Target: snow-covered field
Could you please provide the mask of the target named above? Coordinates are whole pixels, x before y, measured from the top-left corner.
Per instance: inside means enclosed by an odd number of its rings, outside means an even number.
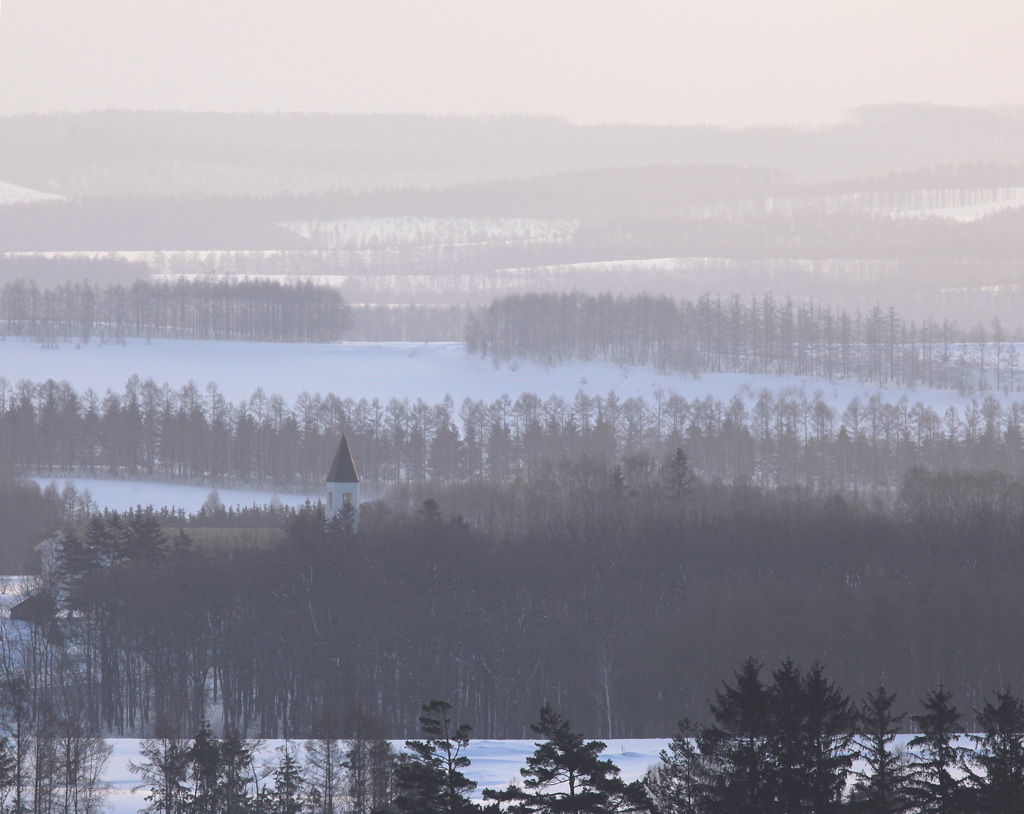
[[[261,386],[267,395],[280,394],[291,404],[300,393],[334,393],[342,398],[421,399],[432,405],[450,394],[458,405],[466,397],[491,402],[506,394],[514,399],[525,392],[571,399],[578,391],[603,396],[613,389],[620,399],[641,396],[650,401],[658,390],[692,399],[712,395],[725,401],[739,393],[750,405],[764,388],[777,395],[802,391],[811,399],[819,391],[824,402],[841,410],[856,396],[864,400],[877,392],[884,402],[895,403],[902,397],[930,405],[941,415],[950,405],[962,410],[972,399],[952,392],[919,388],[884,388],[852,381],[829,381],[808,377],[727,373],[692,376],[681,373],[661,373],[648,368],[591,362],[547,367],[530,362],[495,365],[491,360],[467,353],[462,343],[377,343],[289,344],[169,340],[129,340],[123,345],[90,343],[79,347],[76,342],[47,349],[32,341],[9,339],[0,343],[0,375],[12,384],[22,379],[67,381],[80,392],[90,387],[101,395],[108,389],[119,393],[133,374],[177,389],[192,381],[203,391],[213,381],[228,400],[237,404]]]
[[[59,491],[71,482],[79,495],[87,491],[90,497],[99,507],[120,511],[125,511],[140,506],[152,506],[157,509],[168,507],[182,508],[187,512],[196,513],[210,496],[211,490],[210,486],[195,486],[154,482],[80,478],[56,478],[37,477],[32,479],[44,489],[51,483],[55,483]],[[320,495],[284,494],[270,491],[226,489],[217,489],[218,498],[225,507],[264,505],[278,502],[291,506],[301,506],[307,498],[315,501]]]
[[[467,753],[471,760],[471,765],[466,774],[479,785],[472,796],[479,799],[484,788],[501,788],[521,779],[519,769],[526,765],[525,758],[534,752],[536,742],[531,740],[475,740],[471,742]],[[114,748],[104,779],[112,786],[108,802],[111,814],[133,814],[146,806],[144,790],[136,790],[139,778],[129,770],[129,761],[138,762],[139,741],[130,739],[110,740]],[[625,782],[641,779],[649,768],[659,762],[659,753],[668,747],[669,739],[604,739],[607,744],[603,757],[611,759],[621,772],[621,777]],[[266,741],[261,752],[264,761],[270,763],[277,757],[275,750],[284,741]],[[892,748],[906,752],[912,735],[896,736]],[[956,745],[969,750],[975,746],[968,735],[956,738]],[[394,748],[399,751],[405,744],[400,741],[392,741]],[[858,761],[854,766],[854,771],[864,771],[864,765]]]
[[[479,798],[484,787],[501,788],[520,777],[519,768],[525,765],[525,758],[535,750],[535,742],[528,740],[475,740],[470,742],[468,754],[472,762],[467,774],[479,784],[474,796]],[[112,742],[114,749],[105,777],[112,787],[108,801],[111,814],[133,814],[146,806],[145,790],[134,790],[140,779],[129,770],[129,761],[139,762],[139,740],[119,739]],[[667,746],[668,740],[652,739],[610,739],[604,756],[612,760],[620,768],[623,780],[630,781],[641,778],[649,767],[658,761],[658,753]],[[264,760],[271,761],[276,757],[274,750],[281,742],[268,740],[263,751]],[[396,749],[402,748],[402,742],[393,742]]]

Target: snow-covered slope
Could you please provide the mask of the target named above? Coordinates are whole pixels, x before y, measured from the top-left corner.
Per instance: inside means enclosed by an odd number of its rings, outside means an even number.
[[[492,361],[467,353],[462,343],[383,343],[287,344],[168,340],[129,340],[125,345],[66,344],[50,350],[30,341],[9,339],[0,343],[0,375],[13,384],[20,380],[66,380],[80,392],[90,387],[102,396],[108,388],[120,393],[132,374],[176,389],[192,381],[203,391],[212,381],[233,404],[250,397],[258,386],[269,395],[278,393],[291,404],[302,391],[356,398],[406,398],[434,404],[450,394],[458,405],[466,397],[491,402],[506,394],[514,398],[527,391],[545,398],[553,394],[570,399],[579,391],[602,396],[613,390],[622,399],[639,396],[651,401],[656,391],[673,392],[689,399],[711,395],[726,401],[739,393],[750,404],[764,388],[774,393],[801,390],[811,399],[819,390],[825,403],[843,410],[854,396],[866,399],[877,392],[885,402],[897,402],[902,396],[931,405],[941,415],[949,405],[962,409],[972,399],[952,392],[938,390],[885,388],[849,381],[830,382],[812,377],[738,374],[704,374],[696,378],[682,373],[663,374],[648,368],[599,363],[577,363],[547,367],[527,361],[497,366]]]

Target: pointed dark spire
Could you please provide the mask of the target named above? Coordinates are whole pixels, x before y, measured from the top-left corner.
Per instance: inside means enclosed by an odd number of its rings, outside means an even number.
[[[343,435],[326,480],[329,483],[359,483],[359,478],[349,448],[346,437]]]

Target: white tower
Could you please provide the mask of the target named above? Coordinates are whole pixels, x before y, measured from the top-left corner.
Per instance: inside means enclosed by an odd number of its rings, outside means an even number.
[[[352,506],[355,511],[355,523],[358,524],[359,478],[348,446],[346,437],[343,435],[326,480],[327,503],[326,512],[328,519],[338,516],[346,506]]]

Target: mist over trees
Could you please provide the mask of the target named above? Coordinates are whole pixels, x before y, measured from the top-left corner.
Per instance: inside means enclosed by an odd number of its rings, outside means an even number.
[[[864,492],[889,499],[905,473],[918,466],[935,472],[958,468],[1020,477],[1024,474],[1024,402],[1002,402],[990,394],[972,399],[962,411],[952,406],[941,414],[928,405],[905,398],[885,403],[878,394],[833,408],[822,395],[786,390],[741,391],[724,400],[711,395],[690,399],[658,389],[651,398],[590,395],[581,391],[571,400],[528,392],[487,402],[467,398],[458,406],[450,397],[436,404],[395,398],[383,400],[303,393],[292,403],[258,388],[249,399],[231,404],[212,382],[204,390],[191,383],[177,389],[132,377],[121,392],[78,391],[66,382],[9,382],[0,376],[0,454],[8,472],[55,477],[105,477],[195,482],[214,485],[259,485],[318,493],[342,433],[359,452],[359,472],[376,489],[450,483],[506,483],[553,466],[588,458],[605,466],[620,465],[629,480],[647,480],[654,464],[682,447],[695,474],[707,480],[746,482],[766,487],[800,486],[814,490]]]
[[[503,361],[524,358],[546,365],[595,360],[693,373],[724,372],[796,374],[828,380],[849,379],[901,386],[954,389],[962,394],[990,389],[1012,392],[1018,388],[1020,351],[995,319],[990,331],[981,326],[970,332],[958,329],[947,320],[908,324],[892,306],[886,310],[877,304],[865,314],[765,295],[744,301],[737,295],[727,298],[705,295],[695,302],[640,296],[631,298],[568,294],[512,296],[500,299],[471,317],[466,328],[467,349]]]
[[[588,360],[688,374],[782,375],[956,392],[965,406],[941,411],[912,395],[831,401],[824,392],[752,388],[691,398],[657,389],[650,396],[510,394],[495,400],[376,399],[358,389],[286,399],[261,389],[232,404],[214,382],[175,388],[137,377],[106,393],[50,381],[0,381],[0,565],[6,573],[42,571],[36,593],[0,626],[0,805],[21,814],[96,814],[107,735],[141,736],[153,814],[321,814],[479,810],[464,772],[468,737],[542,737],[518,788],[494,795],[495,811],[663,812],[1019,811],[1024,714],[1013,684],[1024,672],[1024,647],[1011,622],[1024,614],[1018,576],[1024,567],[1024,401],[1019,401],[1024,298],[1024,118],[1020,110],[974,111],[928,106],[861,108],[844,124],[821,130],[591,127],[538,118],[104,113],[0,118],[0,180],[24,185],[0,209],[0,338],[46,344],[157,338],[284,342],[466,340],[468,350],[503,364],[573,365]],[[40,489],[15,477],[92,477],[282,488],[311,494],[305,508],[224,508],[214,494],[195,517],[178,510],[103,511],[73,487]],[[366,489],[359,522],[328,520],[315,498],[342,432],[353,446]],[[677,737],[643,786],[626,786],[569,720],[599,737]],[[303,756],[286,746],[269,776],[255,777],[253,737],[309,738]],[[59,529],[60,548],[42,559],[33,545]],[[385,738],[417,737],[397,762]],[[894,749],[896,735],[914,729],[913,755]]]
[[[135,338],[224,339],[285,342],[328,342],[340,340],[352,323],[351,310],[337,289],[299,281],[287,285],[269,281],[229,281],[207,278],[158,282],[139,280],[127,287],[120,285],[97,286],[86,282],[66,283],[42,290],[32,281],[18,280],[4,284],[0,291],[0,337],[24,337],[51,343],[72,340],[87,342],[94,337],[104,341]]]

